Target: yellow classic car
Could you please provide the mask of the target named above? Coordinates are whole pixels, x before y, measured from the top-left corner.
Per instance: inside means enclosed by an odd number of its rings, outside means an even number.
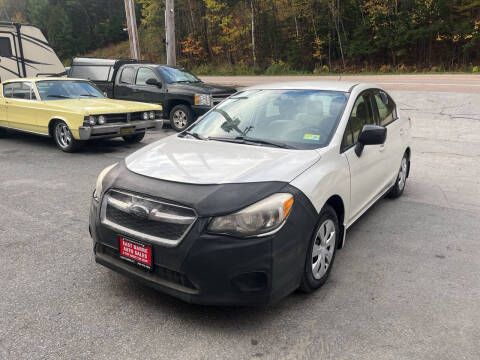
[[[90,81],[79,79],[55,78],[39,78],[31,79],[26,78],[4,81],[1,85],[0,108],[0,136],[7,134],[6,128],[47,136],[53,137],[58,147],[65,152],[73,152],[79,149],[85,141],[91,139],[121,137],[128,143],[134,143],[142,140],[147,129],[157,128],[163,126],[162,113],[162,107],[158,105],[109,99]]]

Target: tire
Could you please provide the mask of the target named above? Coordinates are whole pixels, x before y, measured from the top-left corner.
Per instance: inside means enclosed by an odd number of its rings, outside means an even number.
[[[409,154],[405,153],[402,159],[398,175],[397,176],[395,184],[387,195],[387,197],[392,198],[396,198],[400,197],[403,193],[405,188],[406,182],[408,176],[410,164],[409,160],[408,155]]]
[[[8,134],[8,132],[6,128],[0,127],[0,138],[6,137]]]
[[[127,136],[123,136],[123,140],[128,144],[133,144],[141,142],[144,138],[145,136],[145,132]]]
[[[326,281],[332,269],[337,249],[340,236],[340,229],[337,215],[334,209],[330,205],[325,205],[320,214],[319,220],[313,236],[310,240],[306,255],[304,270],[300,286],[300,290],[307,293],[312,293],[323,285]],[[314,255],[314,250],[319,253]]]
[[[172,128],[178,132],[185,130],[189,125],[193,123],[194,119],[194,115],[192,110],[189,106],[185,105],[177,105],[171,110],[170,115],[170,123]]]
[[[73,138],[73,136],[67,124],[63,121],[58,121],[54,124],[53,133],[53,137],[56,144],[59,149],[63,151],[68,153],[72,153],[78,151],[82,147],[83,143],[82,141],[79,141]]]

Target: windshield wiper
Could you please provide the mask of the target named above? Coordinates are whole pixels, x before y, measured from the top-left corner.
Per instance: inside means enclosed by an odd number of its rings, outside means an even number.
[[[185,137],[185,135],[188,135],[193,137],[199,140],[205,141],[209,139],[195,132],[185,131],[180,134],[183,137]]]
[[[66,99],[70,99],[70,97],[62,95],[52,94],[54,95],[47,95],[47,97],[60,98]]]
[[[90,94],[82,94],[79,96],[92,97],[98,98],[98,96]]]
[[[234,139],[238,140],[242,140],[247,142],[261,144],[269,146],[277,147],[282,148],[292,148],[292,147],[284,143],[280,142],[262,139],[254,138],[246,136],[238,136]]]
[[[294,149],[294,147],[288,145],[280,142],[273,141],[261,139],[259,139],[243,136],[238,136],[234,138],[224,137],[209,137],[208,140],[220,141],[227,142],[243,144],[256,144],[269,146],[288,149]]]

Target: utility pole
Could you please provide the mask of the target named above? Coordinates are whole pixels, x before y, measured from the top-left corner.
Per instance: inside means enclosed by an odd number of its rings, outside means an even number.
[[[175,34],[175,19],[174,4],[174,0],[166,0],[165,22],[166,38],[167,61],[167,65],[174,66],[176,65],[176,57]]]
[[[130,43],[131,55],[132,59],[141,60],[140,46],[139,42],[137,26],[135,10],[135,0],[124,0],[125,2],[126,17]]]

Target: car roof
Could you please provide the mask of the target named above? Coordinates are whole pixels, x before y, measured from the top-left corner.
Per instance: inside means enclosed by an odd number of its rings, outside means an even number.
[[[35,78],[20,78],[10,79],[3,81],[3,83],[20,82],[29,82],[46,81],[44,80],[53,81],[61,81],[59,80],[68,81],[90,81],[86,79],[75,78],[59,77],[37,77]]]
[[[258,85],[246,88],[246,90],[316,90],[335,91],[346,92],[350,92],[356,87],[361,85],[363,89],[364,88],[378,88],[378,86],[373,84],[363,83],[359,82],[343,81],[324,81],[313,80],[309,81],[297,81],[283,82],[267,84]]]

